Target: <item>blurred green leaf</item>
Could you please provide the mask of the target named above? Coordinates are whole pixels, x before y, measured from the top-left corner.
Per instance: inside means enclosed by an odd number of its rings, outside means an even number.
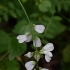
[[[24,19],[23,21],[23,19],[19,21],[18,22],[13,31],[14,33],[19,34],[23,34],[29,31],[30,29],[28,24],[27,26],[27,20]]]
[[[39,10],[43,12],[47,12],[49,10],[47,9],[51,7],[51,2],[48,0],[44,1],[42,1],[38,6]]]
[[[17,16],[15,12],[11,10],[10,9],[9,13],[12,17],[17,18]]]
[[[62,18],[58,16],[54,16],[53,19],[53,20],[57,21],[61,21],[62,19]]]
[[[49,42],[47,40],[43,39],[42,42],[43,44],[47,44]]]
[[[9,48],[9,58],[10,60],[14,59],[14,58],[19,56],[23,54],[26,50],[27,48],[25,43],[19,44],[21,43],[18,43],[17,39],[13,37],[11,41],[11,44]]]
[[[66,62],[70,62],[70,53],[69,55],[70,51],[70,45],[69,45],[63,50],[62,55],[63,53],[63,60]]]
[[[24,15],[22,14],[20,9],[16,8],[16,15],[17,13],[18,17],[22,17]]]
[[[8,14],[4,13],[3,15],[3,19],[6,21],[8,21]]]
[[[44,35],[46,38],[50,38],[50,39],[56,37],[58,34],[62,33],[64,31],[67,29],[66,26],[63,25],[63,24],[60,23],[60,21],[62,20],[62,18],[58,16],[53,16],[53,18],[51,22],[50,21],[51,18],[48,17],[47,16],[43,16],[41,21],[39,22],[40,23],[42,24],[45,25],[45,28],[46,28],[45,31]],[[47,26],[48,26],[49,22],[50,22],[50,24],[49,26],[48,29],[47,29]],[[47,30],[46,29],[47,29]]]
[[[0,30],[0,53],[8,50],[8,48],[10,45],[10,38],[4,31]]]
[[[27,0],[22,0],[23,3],[27,2]]]
[[[19,70],[19,65],[17,61],[13,60],[9,61],[11,60],[5,59],[2,61],[0,61],[0,70]]]
[[[62,8],[62,6],[61,2],[58,2],[57,6],[57,10],[60,12]]]
[[[33,13],[29,16],[32,18],[37,18],[39,15],[39,13]]]
[[[8,5],[11,9],[15,9],[15,7],[13,3],[9,1],[8,4]]]

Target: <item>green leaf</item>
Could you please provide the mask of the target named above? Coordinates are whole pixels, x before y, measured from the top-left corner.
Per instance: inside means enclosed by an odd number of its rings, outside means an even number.
[[[62,55],[63,53],[63,60],[66,62],[70,62],[70,53],[69,55],[70,51],[70,45],[69,45],[64,49]]]
[[[20,42],[19,44],[16,38],[12,38],[10,47],[9,48],[9,59],[11,60],[15,58],[16,57],[20,56],[25,52],[27,48],[25,43],[20,44]]]
[[[45,35],[45,37],[50,39],[55,37],[59,34],[66,30],[68,28],[59,22],[61,21],[59,20],[62,20],[62,18],[58,16],[54,16],[51,22],[50,23],[50,24],[47,30],[45,29],[44,37]],[[38,23],[40,23],[46,26],[44,27],[47,28],[48,23],[49,25],[50,18],[48,16],[48,18],[45,16],[44,16],[41,18],[45,21],[41,21]],[[60,28],[59,29],[59,27],[60,27]]]
[[[15,9],[15,7],[13,3],[12,2],[8,2],[8,6],[12,9]]]
[[[47,0],[48,1],[42,1],[38,6],[39,10],[43,12],[47,12],[49,7],[50,9],[51,7],[51,2]]]
[[[9,13],[12,17],[17,18],[17,16],[15,12],[11,10],[10,9]]]
[[[41,2],[43,3],[42,4],[46,6],[47,8],[50,7],[51,7],[51,2],[49,0],[45,0]]]
[[[38,7],[40,11],[44,12],[48,11],[46,7],[44,6],[46,5],[40,4],[39,3]]]
[[[57,10],[60,12],[62,8],[62,5],[59,1],[57,5]]]
[[[57,21],[61,21],[62,19],[62,18],[58,16],[54,16],[53,19],[53,20]]]
[[[7,14],[9,12],[9,8],[8,7],[4,7],[3,11]]]
[[[4,13],[3,15],[3,19],[6,21],[8,21],[8,14]]]
[[[23,3],[27,2],[27,0],[22,0]]]
[[[0,62],[0,70],[19,70],[19,65],[17,61],[13,60],[9,61],[11,60],[5,59],[1,61]]]
[[[33,13],[29,16],[32,18],[37,18],[39,15],[39,13]]]
[[[65,5],[63,6],[65,11],[69,11],[67,10],[69,9],[67,4],[63,4]]]
[[[43,39],[42,42],[43,44],[47,44],[49,42],[47,40]]]
[[[29,27],[30,26],[25,24],[27,24],[27,20],[23,19],[25,20],[22,20],[18,21],[18,22],[13,31],[14,33],[19,34],[23,34],[30,30]]]
[[[10,38],[4,31],[0,30],[0,53],[8,50],[8,48],[10,44]]]
[[[16,8],[16,15],[17,13],[18,17],[22,17],[24,15],[22,14],[20,9]]]

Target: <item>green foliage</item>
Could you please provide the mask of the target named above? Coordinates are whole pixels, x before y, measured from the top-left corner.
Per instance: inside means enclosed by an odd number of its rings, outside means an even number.
[[[70,62],[70,53],[69,55],[70,51],[70,45],[68,45],[63,51],[63,58],[64,62]]]
[[[0,53],[1,53],[8,50],[8,48],[10,44],[10,38],[4,31],[0,30]]]
[[[24,6],[29,17],[29,18],[33,24],[39,25],[41,24],[45,26],[45,32],[42,34],[41,35],[37,33],[33,30],[33,34],[35,35],[37,34],[39,38],[40,37],[43,44],[44,45],[48,43],[49,42],[53,42],[59,46],[57,47],[55,44],[55,49],[57,52],[56,48],[56,46],[58,50],[58,47],[60,47],[61,50],[61,47],[60,46],[63,46],[59,43],[62,41],[62,43],[67,43],[67,46],[63,49],[62,53],[63,57],[62,61],[66,62],[68,64],[64,64],[62,67],[62,70],[70,70],[70,66],[69,68],[68,63],[70,64],[70,56],[69,52],[70,54],[69,48],[70,50],[70,45],[68,45],[69,40],[70,38],[67,34],[68,33],[64,34],[62,33],[66,31],[69,32],[68,30],[70,27],[70,26],[68,26],[70,22],[68,20],[67,22],[63,22],[69,18],[70,20],[70,17],[66,18],[64,17],[66,16],[61,14],[62,13],[63,13],[67,15],[67,14],[69,11],[70,5],[70,1],[68,0],[21,0],[21,1]],[[1,0],[0,3],[0,24],[1,24],[0,26],[3,30],[3,28],[1,27],[4,23],[1,22],[8,22],[11,17],[14,19],[14,18],[17,19],[17,22],[15,26],[13,26],[12,30],[11,28],[12,32],[10,31],[11,32],[7,34],[6,32],[2,30],[0,30],[0,54],[1,54],[7,51],[9,52],[9,59],[12,61],[10,61],[6,59],[4,59],[4,60],[0,62],[0,70],[19,70],[19,65],[17,66],[18,63],[15,61],[11,59],[13,59],[19,56],[20,56],[26,52],[27,48],[29,49],[29,47],[27,47],[26,43],[19,44],[16,38],[17,34],[24,34],[29,31],[30,31],[31,28],[26,18],[25,14],[23,10],[18,2],[18,0]],[[35,47],[30,43],[32,49],[35,49]],[[60,16],[56,13],[60,13],[61,15]],[[64,42],[64,39],[68,41]],[[9,24],[10,26],[10,22],[11,22],[10,20]],[[6,67],[7,69],[4,68]],[[4,29],[5,31],[5,27]],[[0,57],[2,57],[1,55]],[[15,37],[12,37],[13,36]],[[59,38],[56,38],[57,37]],[[59,54],[59,51],[58,52]]]
[[[18,22],[15,27],[13,31],[14,33],[19,34],[23,34],[29,30],[29,25],[26,24],[28,24],[26,19],[23,20],[23,19],[19,21]]]
[[[5,59],[1,61],[0,64],[0,70],[19,70],[19,65],[17,61],[13,60],[9,61],[11,60]]]
[[[14,59],[14,58],[19,56],[23,54],[26,50],[27,48],[25,43],[19,44],[16,38],[12,38],[10,47],[9,48],[9,58],[10,60]]]
[[[51,2],[49,0],[45,1],[45,0],[41,2],[38,6],[39,10],[43,12],[47,12],[50,7],[51,9]]]
[[[66,30],[66,27],[60,23],[60,20],[62,20],[62,18],[57,16],[53,16],[52,18],[49,18],[45,16],[45,17],[43,17],[43,20],[45,20],[45,21],[41,21],[42,24],[44,24],[46,26],[45,33],[44,34],[46,38],[53,38],[62,32]],[[48,26],[48,24],[50,24],[49,29],[48,30],[46,30]],[[60,29],[59,29],[60,26]],[[47,21],[45,22],[45,21]],[[48,19],[47,18],[48,18]],[[51,22],[50,22],[51,21]]]

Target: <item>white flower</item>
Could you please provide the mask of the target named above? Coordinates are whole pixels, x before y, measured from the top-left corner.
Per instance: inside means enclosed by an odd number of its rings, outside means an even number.
[[[48,70],[50,69],[43,68],[40,70]]]
[[[21,35],[17,36],[18,42],[21,43],[26,42],[30,42],[32,38],[32,34],[31,36],[28,31],[25,35]],[[41,41],[36,35],[36,39],[34,40],[33,41],[33,45],[36,47],[40,47],[41,45]]]
[[[40,51],[40,54],[45,54],[45,59],[48,63],[50,61],[52,56],[53,56],[51,52],[54,48],[53,44],[51,43],[46,44]]]
[[[29,58],[33,57],[32,56],[32,54],[33,53],[29,52],[28,53],[23,56],[25,56]]]
[[[46,68],[43,68],[39,67],[39,70],[50,70]]]
[[[21,35],[17,36],[18,42],[21,43],[26,42],[24,41],[29,42],[30,42],[32,37],[33,36],[29,34],[29,33],[28,31],[25,35]]]
[[[33,69],[35,65],[35,61],[30,61],[26,63],[25,66],[27,70],[32,70]]]
[[[27,36],[25,35],[19,35],[18,37],[17,35],[18,42],[21,43],[22,43],[27,40]]]
[[[36,37],[35,41],[34,39],[33,41],[33,45],[36,47],[40,47],[41,46],[41,42],[40,38]]]
[[[38,33],[43,33],[45,28],[43,25],[35,25],[34,28]]]

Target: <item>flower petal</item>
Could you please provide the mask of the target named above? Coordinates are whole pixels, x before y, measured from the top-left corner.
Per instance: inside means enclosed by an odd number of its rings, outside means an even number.
[[[22,43],[26,40],[21,39],[18,40],[19,43]]]
[[[55,48],[54,47],[52,43],[49,43],[47,44],[42,48],[46,51],[51,51]]]
[[[32,35],[28,35],[30,36],[27,36],[27,38],[26,42],[30,42],[32,38]]]
[[[33,53],[29,52],[28,53],[23,56],[25,56],[29,58],[33,57],[32,56],[32,54]]]
[[[40,47],[41,46],[41,42],[40,38],[36,37],[35,41],[34,39],[33,41],[33,45],[36,47]]]
[[[48,52],[47,55],[49,55],[51,58],[53,56],[51,52]]]
[[[51,58],[53,56],[51,52],[45,51],[44,50],[41,54],[49,55]]]
[[[21,43],[22,43],[27,40],[27,36],[25,35],[19,35],[18,37],[17,35],[18,42]]]
[[[25,35],[19,35],[18,34],[17,39],[22,39]]]
[[[50,69],[43,68],[40,70],[48,70]]]
[[[51,58],[49,55],[45,55],[45,60],[48,62],[50,62]]]
[[[35,25],[34,29],[39,33],[43,33],[45,28],[43,25]]]
[[[25,66],[27,70],[32,70],[33,69],[35,65],[35,61],[30,61],[26,63]]]

